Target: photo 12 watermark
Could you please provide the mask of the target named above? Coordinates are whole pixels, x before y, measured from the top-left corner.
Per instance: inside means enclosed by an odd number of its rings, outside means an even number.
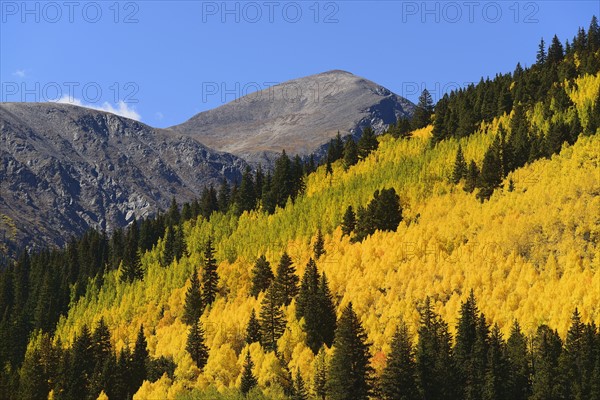
[[[340,2],[323,2],[290,2],[268,1],[259,2],[251,1],[203,1],[201,5],[201,23],[245,23],[249,24],[266,23],[292,23],[309,22],[321,24],[334,24],[339,23]]]
[[[139,85],[135,82],[131,81],[125,82],[113,82],[107,85],[102,84],[94,81],[83,82],[69,81],[58,82],[54,81],[48,82],[23,82],[8,81],[0,83],[0,102],[75,102],[78,100],[88,104],[96,104],[100,102],[109,101],[116,103],[122,102],[129,104],[135,104],[139,102],[137,96],[139,92]]]
[[[93,1],[64,1],[60,2],[52,1],[0,1],[0,20],[3,24],[16,23],[45,23],[49,24],[64,23],[89,23],[94,24],[103,21],[108,21],[118,24],[139,24],[140,7],[139,2],[128,1],[124,2],[106,1],[97,2]]]
[[[506,22],[532,24],[539,23],[539,15],[540,7],[539,2],[525,1],[507,1],[491,2],[469,1],[403,1],[401,5],[401,23],[415,22],[426,23],[448,23],[452,24],[461,23],[495,23]]]
[[[447,82],[430,82],[404,81],[401,85],[401,89],[399,95],[405,98],[417,98],[426,88],[431,96],[434,103],[437,103],[444,95],[467,87],[470,85],[475,84],[475,82],[462,82],[462,83],[453,81]]]
[[[217,101],[223,104],[229,102],[252,103],[256,102],[281,103],[309,103],[316,104],[333,103],[337,102],[337,96],[341,91],[340,86],[334,82],[329,82],[322,84],[315,82],[305,86],[292,82],[281,83],[277,82],[221,82],[211,81],[209,82],[202,82],[201,87],[202,102],[205,103]]]

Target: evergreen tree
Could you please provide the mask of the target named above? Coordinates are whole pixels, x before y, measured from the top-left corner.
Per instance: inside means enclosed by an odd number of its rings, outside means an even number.
[[[251,358],[249,350],[248,349],[246,356],[243,368],[240,390],[245,397],[252,389],[257,386],[258,382],[256,378],[253,373],[252,369],[254,368],[254,364]]]
[[[238,215],[244,213],[242,212],[253,210],[256,206],[256,190],[254,184],[253,178],[251,172],[250,167],[246,167],[246,169],[242,176],[242,179],[239,190],[236,203],[237,208],[236,210]]]
[[[507,399],[508,392],[509,368],[506,351],[506,346],[499,328],[497,324],[495,324],[490,336],[489,350],[488,357],[488,362],[485,374],[485,380],[483,394],[484,400],[496,400]]]
[[[217,273],[217,263],[213,256],[215,251],[212,244],[212,238],[209,237],[204,250],[203,270],[202,279],[202,303],[205,307],[213,304],[217,294],[217,286],[219,281],[219,277]]]
[[[555,66],[559,64],[563,60],[564,54],[564,50],[562,45],[556,34],[554,35],[550,47],[548,48],[547,59],[548,64]]]
[[[162,266],[165,267],[171,264],[175,258],[175,233],[173,230],[172,226],[167,226],[164,237],[164,248],[163,255],[161,261]]]
[[[476,360],[474,358],[474,353],[477,336],[477,327],[479,318],[479,314],[472,288],[470,294],[466,301],[461,304],[460,314],[457,327],[456,342],[454,349],[454,354],[456,365],[459,371],[459,377],[461,385],[464,388],[465,398],[473,398],[472,394],[475,390],[474,385]]]
[[[72,350],[72,354],[70,364],[68,370],[68,375],[66,386],[67,397],[74,399],[82,399],[88,396],[89,386],[94,367],[93,362],[93,353],[91,336],[86,325],[83,325],[80,335],[75,338]]]
[[[433,111],[434,107],[432,98],[428,90],[424,89],[419,98],[417,106],[414,111],[412,119],[412,129],[414,130],[423,128],[430,124]]]
[[[284,149],[281,155],[276,161],[273,175],[271,191],[275,205],[284,208],[288,199],[292,193],[293,184],[292,179],[291,162]]]
[[[131,367],[131,377],[132,393],[135,393],[137,390],[147,378],[147,371],[146,366],[149,359],[149,355],[147,347],[147,342],[144,333],[143,325],[141,325],[137,336],[132,356]]]
[[[325,400],[327,393],[327,377],[328,373],[327,368],[327,364],[325,358],[325,352],[322,347],[317,355],[314,366],[313,385],[313,391],[315,396],[320,399]]]
[[[542,66],[546,63],[546,56],[545,43],[543,38],[542,38],[538,47],[538,50],[536,58],[536,64]]]
[[[358,149],[357,145],[352,136],[349,136],[344,146],[343,154],[344,160],[344,167],[347,169],[352,166],[358,163],[359,158],[358,153]]]
[[[289,305],[292,300],[298,293],[298,287],[299,279],[295,272],[295,268],[291,259],[288,254],[284,252],[278,265],[276,277],[273,282],[274,287],[277,298],[280,305]]]
[[[356,221],[355,234],[350,241],[356,242],[360,242],[370,235],[374,233],[376,229],[373,220],[371,213],[365,207],[359,206],[356,213]]]
[[[371,356],[366,333],[352,307],[350,302],[341,314],[336,332],[327,385],[328,396],[333,400],[353,400],[368,399],[372,391],[373,383],[373,370],[369,364]]]
[[[325,272],[322,272],[320,280],[319,289],[317,293],[317,301],[319,313],[318,314],[318,320],[320,321],[319,328],[319,335],[325,345],[331,347],[333,343],[337,326],[337,319],[335,302],[329,288],[328,281]]]
[[[419,383],[424,399],[449,400],[463,398],[460,393],[460,386],[457,387],[457,380],[451,345],[451,337],[446,323],[433,310],[429,298],[426,298],[424,305],[420,313],[421,317],[416,352],[416,358]]]
[[[378,148],[378,141],[372,128],[370,126],[363,128],[362,134],[358,142],[357,146],[359,159],[365,159],[370,153]]]
[[[388,355],[387,364],[383,372],[381,380],[381,389],[384,398],[390,400],[416,400],[420,399],[417,383],[417,373],[414,350],[412,343],[412,339],[405,324],[401,323],[396,332],[392,340],[390,354]]]
[[[277,351],[277,341],[282,335],[285,329],[286,323],[285,317],[283,312],[281,309],[281,303],[274,285],[271,285],[267,291],[265,296],[261,304],[260,317],[261,337],[262,339],[261,344],[266,351]]]
[[[342,229],[342,235],[344,236],[345,235],[350,236],[353,231],[354,231],[356,224],[356,217],[354,212],[352,206],[348,206],[344,214],[341,227]]]
[[[294,381],[294,390],[292,396],[291,395],[292,400],[308,400],[308,393],[305,386],[304,381],[300,373],[300,369],[297,369],[296,374]]]
[[[317,232],[317,234],[313,248],[315,259],[317,260],[323,255],[326,253],[324,247],[324,239],[320,227]]]
[[[132,282],[137,279],[143,279],[143,274],[138,247],[139,233],[136,220],[134,220],[129,227],[126,238],[125,251],[123,261],[123,269],[120,277],[122,282]]]
[[[40,352],[36,349],[31,349],[26,352],[25,358],[20,370],[20,374],[18,399],[28,400],[33,399],[46,399],[48,396],[49,390],[47,378],[42,365],[41,366]]]
[[[472,160],[469,165],[463,189],[465,192],[472,193],[474,189],[478,186],[479,182],[479,177],[480,173],[479,169],[474,161]]]
[[[173,196],[169,210],[167,213],[168,224],[172,226],[175,225],[179,224],[181,217],[179,209],[179,207],[175,198]]]
[[[217,199],[218,208],[220,212],[225,213],[228,211],[230,202],[230,195],[231,189],[226,178],[223,178],[218,192]]]
[[[197,270],[195,267],[190,277],[190,285],[187,289],[182,320],[185,324],[190,325],[194,324],[199,319],[203,312],[202,301],[202,297],[200,289],[200,282],[198,276]]]
[[[306,342],[316,355],[324,342],[322,335],[326,323],[323,319],[325,310],[322,307],[326,306],[322,301],[319,284],[319,274],[315,263],[311,258],[307,265],[302,281],[296,305],[296,318],[300,319],[304,318],[304,329],[306,332]]]
[[[268,289],[274,279],[274,275],[271,269],[270,263],[267,261],[265,256],[261,255],[256,261],[252,270],[252,286],[250,290],[250,295],[256,297],[260,294],[259,293]]]
[[[481,200],[482,202],[489,199],[497,187],[499,187],[502,182],[502,166],[501,155],[499,151],[499,138],[496,138],[495,142],[487,150],[484,156],[480,178],[480,188],[477,194],[477,198]]]
[[[558,400],[563,398],[564,388],[560,381],[558,367],[559,359],[562,349],[562,342],[557,332],[551,330],[547,325],[541,325],[537,330],[533,343],[533,376],[532,395],[529,399],[536,400]]]
[[[261,335],[261,327],[256,315],[254,308],[251,313],[249,321],[247,325],[246,332],[246,336],[245,340],[247,344],[251,344],[257,342],[262,342]]]
[[[454,165],[452,176],[452,183],[457,184],[461,179],[466,178],[467,174],[467,165],[462,151],[462,147],[459,145]]]
[[[296,303],[296,318],[299,320],[307,315],[308,309],[312,304],[310,303],[316,303],[317,297],[317,293],[319,289],[319,275],[315,261],[311,258],[307,264],[304,274],[302,278]]]
[[[219,205],[217,197],[217,192],[211,184],[209,187],[205,187],[201,195],[199,205],[200,213],[205,219],[209,219],[212,213],[219,210]]]
[[[198,368],[203,369],[207,362],[208,356],[208,349],[205,344],[204,333],[203,329],[199,320],[196,320],[191,326],[188,334],[186,346],[186,350],[190,355],[193,361],[194,361]]]
[[[524,400],[528,399],[531,393],[531,389],[530,376],[531,372],[530,363],[530,358],[527,344],[527,340],[525,336],[522,332],[519,324],[515,319],[510,336],[507,342],[507,354],[509,365],[510,375],[508,381],[508,398],[515,400]]]

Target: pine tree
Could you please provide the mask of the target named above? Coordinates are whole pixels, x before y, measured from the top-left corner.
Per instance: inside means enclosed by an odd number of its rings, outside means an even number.
[[[545,64],[546,60],[546,56],[545,43],[543,38],[542,38],[538,47],[538,50],[536,58],[536,64],[542,66]]]
[[[474,189],[478,186],[479,182],[479,178],[480,172],[475,161],[472,160],[469,165],[466,176],[465,183],[463,189],[465,192],[472,193]]]
[[[454,165],[451,181],[455,184],[459,183],[461,179],[466,178],[467,174],[467,165],[462,151],[462,147],[459,145]]]
[[[507,342],[507,355],[509,364],[510,374],[508,382],[508,398],[515,400],[524,400],[528,399],[531,393],[530,373],[531,373],[527,340],[525,336],[522,332],[519,324],[515,319],[510,336]]]
[[[147,347],[147,342],[144,333],[144,328],[141,324],[137,337],[132,355],[131,368],[131,382],[133,393],[142,385],[143,381],[147,379],[147,370],[146,366],[149,359],[149,355]]]
[[[555,66],[559,64],[563,60],[564,56],[564,51],[563,46],[557,36],[558,35],[554,35],[550,47],[548,48],[547,59],[548,64]]]
[[[288,199],[291,195],[293,186],[291,170],[291,162],[284,149],[281,155],[276,161],[272,181],[271,191],[275,205],[284,208]]]
[[[424,399],[449,400],[463,398],[457,380],[454,361],[452,356],[451,339],[447,325],[433,310],[430,299],[426,298],[423,308],[420,312],[421,316],[416,353],[416,358],[419,382]]]
[[[202,304],[205,306],[211,306],[215,299],[217,294],[217,286],[219,281],[219,277],[217,273],[217,263],[213,256],[215,251],[212,244],[212,238],[209,237],[204,250],[203,272],[202,277]]]
[[[381,390],[385,399],[392,400],[416,400],[420,399],[417,383],[417,371],[414,351],[412,343],[412,339],[405,324],[401,322],[392,340],[391,347],[391,352],[388,356],[387,363],[381,379]]]
[[[479,318],[479,314],[472,288],[470,294],[466,301],[462,303],[457,327],[456,342],[454,349],[454,354],[457,367],[459,371],[459,377],[461,380],[461,384],[465,389],[465,398],[470,398],[471,394],[474,390],[473,385],[475,370],[474,349],[477,338],[477,326]]]
[[[356,217],[354,212],[352,206],[348,206],[344,214],[341,227],[342,229],[342,235],[345,235],[350,236],[353,231],[354,231],[356,224]]]
[[[306,342],[308,346],[316,354],[321,347],[324,341],[322,335],[322,330],[325,325],[322,319],[323,315],[323,311],[319,291],[319,275],[315,262],[310,258],[305,270],[296,304],[296,318],[300,319],[304,318],[304,329],[306,333]]]
[[[433,111],[434,107],[432,98],[428,90],[424,89],[420,96],[412,118],[412,129],[414,130],[423,128],[430,124]]]
[[[74,399],[82,398],[86,398],[88,395],[89,386],[94,367],[93,362],[92,340],[88,327],[84,325],[79,336],[76,337],[72,348],[72,354],[68,371],[69,376],[67,378],[66,388],[67,396]]]
[[[496,400],[507,399],[508,392],[509,368],[506,351],[506,346],[499,328],[496,323],[492,330],[490,337],[487,368],[486,367],[483,395],[484,400]]]
[[[560,381],[558,367],[559,359],[562,349],[562,342],[557,332],[551,330],[547,325],[541,325],[537,330],[533,343],[533,376],[532,395],[529,399],[536,400],[557,400],[563,398],[564,388]]]
[[[203,312],[202,299],[200,288],[200,282],[198,276],[197,270],[195,267],[190,277],[190,285],[187,289],[182,320],[185,324],[190,325],[194,324],[199,319]]]
[[[292,300],[298,293],[298,285],[299,279],[295,272],[295,268],[291,259],[288,254],[284,252],[278,265],[276,277],[273,282],[274,287],[277,298],[280,305],[289,305]]]
[[[336,308],[333,297],[330,291],[327,278],[325,272],[323,272],[320,279],[319,288],[317,295],[317,301],[319,313],[318,314],[318,320],[320,321],[319,330],[320,337],[326,346],[331,347],[333,344],[337,327],[337,321]]]
[[[24,360],[20,370],[19,388],[18,399],[28,400],[33,399],[46,399],[50,390],[47,378],[42,365],[41,366],[40,352],[36,349],[28,349]]]
[[[236,210],[238,215],[242,214],[243,212],[253,210],[256,206],[256,190],[254,184],[253,178],[251,172],[250,167],[246,167],[246,169],[242,176],[242,179],[239,190],[236,203],[237,208]]]
[[[132,282],[137,279],[143,279],[143,271],[141,265],[140,256],[138,247],[139,233],[136,220],[134,220],[129,227],[126,238],[125,251],[123,259],[123,269],[120,277],[122,282]]]
[[[325,254],[326,252],[324,248],[324,239],[320,227],[317,232],[317,234],[313,248],[315,259],[318,260],[321,256]]]
[[[246,335],[245,340],[247,344],[251,344],[257,342],[262,342],[261,333],[261,327],[259,322],[256,316],[254,309],[253,309],[250,316],[247,326],[246,331]]]
[[[251,358],[250,353],[248,348],[243,368],[240,390],[245,397],[252,389],[257,386],[258,382],[256,378],[253,373],[252,369],[254,368],[254,364]]]
[[[364,128],[361,136],[357,144],[358,152],[359,159],[365,159],[370,153],[378,148],[378,141],[372,128],[370,126]]]
[[[281,304],[274,286],[273,284],[267,291],[265,296],[261,304],[260,317],[261,337],[262,339],[261,344],[266,351],[277,351],[277,341],[282,335],[285,329],[286,323],[285,317],[283,312],[281,309]]]
[[[352,166],[358,163],[359,158],[358,153],[358,148],[356,143],[353,138],[349,136],[344,146],[343,154],[344,160],[344,167],[347,169]]]
[[[220,212],[225,213],[228,211],[230,203],[230,194],[231,190],[227,180],[223,178],[218,192],[217,199],[218,208]]]
[[[370,364],[371,355],[367,341],[367,335],[352,307],[350,302],[339,319],[335,337],[333,354],[331,359],[327,387],[328,396],[333,400],[355,400],[368,399],[372,391],[373,383],[373,370]]]
[[[305,386],[304,381],[300,373],[300,369],[297,369],[296,374],[294,381],[294,391],[292,396],[292,400],[308,400],[308,393]]]
[[[169,210],[167,213],[168,224],[172,226],[179,224],[181,217],[179,209],[179,207],[175,198],[173,196]]]
[[[261,255],[255,262],[254,266],[252,270],[252,286],[250,290],[250,295],[256,297],[260,294],[259,293],[268,289],[274,279],[274,275],[271,269],[270,263],[269,263],[264,255]]]
[[[497,187],[499,187],[502,182],[502,165],[501,156],[499,150],[499,138],[496,138],[495,142],[487,150],[484,156],[480,177],[480,189],[476,197],[482,201],[489,199]]]
[[[175,258],[175,233],[172,226],[167,226],[164,236],[164,248],[163,255],[161,261],[162,266],[165,267],[171,264]]]
[[[190,355],[193,361],[194,361],[198,368],[202,369],[206,365],[208,357],[208,349],[205,344],[204,333],[203,329],[199,320],[196,320],[191,326],[188,334],[186,346],[186,350]]]
[[[322,348],[316,356],[313,379],[313,391],[315,396],[320,399],[325,400],[327,393],[327,376],[328,374],[324,348]]]

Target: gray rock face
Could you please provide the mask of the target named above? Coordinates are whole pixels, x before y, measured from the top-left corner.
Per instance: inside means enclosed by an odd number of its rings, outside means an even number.
[[[173,195],[180,201],[188,201],[198,196],[206,184],[217,184],[223,178],[238,179],[246,163],[235,156],[214,151],[187,136],[153,128],[138,122],[107,113],[65,104],[43,103],[0,103],[0,237],[6,249],[7,241],[29,246],[54,244],[61,245],[72,235],[79,235],[90,227],[110,231],[116,227],[126,225],[134,218],[145,217],[168,207]]]
[[[184,123],[170,128],[173,132],[181,133],[197,139],[209,147],[237,155],[254,164],[259,162],[268,163],[278,153],[285,149],[288,154],[305,156],[319,151],[339,132],[344,136],[351,134],[357,137],[365,126],[371,125],[378,134],[400,117],[411,115],[415,107],[413,103],[368,80],[344,71],[335,70],[294,80],[245,96],[212,110],[200,113]]]

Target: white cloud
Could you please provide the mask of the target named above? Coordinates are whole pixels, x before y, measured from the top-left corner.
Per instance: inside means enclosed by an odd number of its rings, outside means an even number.
[[[119,101],[116,105],[116,107],[109,103],[105,102],[100,106],[92,104],[85,104],[79,99],[65,95],[56,101],[58,103],[70,104],[88,108],[112,113],[123,117],[128,118],[139,121],[141,121],[141,117],[134,107],[129,107],[129,105],[123,101]]]
[[[16,70],[12,75],[20,78],[24,78],[26,75],[26,71],[24,70]]]
[[[157,111],[155,115],[158,120],[162,120],[164,117],[163,113],[159,111],[158,113]]]

